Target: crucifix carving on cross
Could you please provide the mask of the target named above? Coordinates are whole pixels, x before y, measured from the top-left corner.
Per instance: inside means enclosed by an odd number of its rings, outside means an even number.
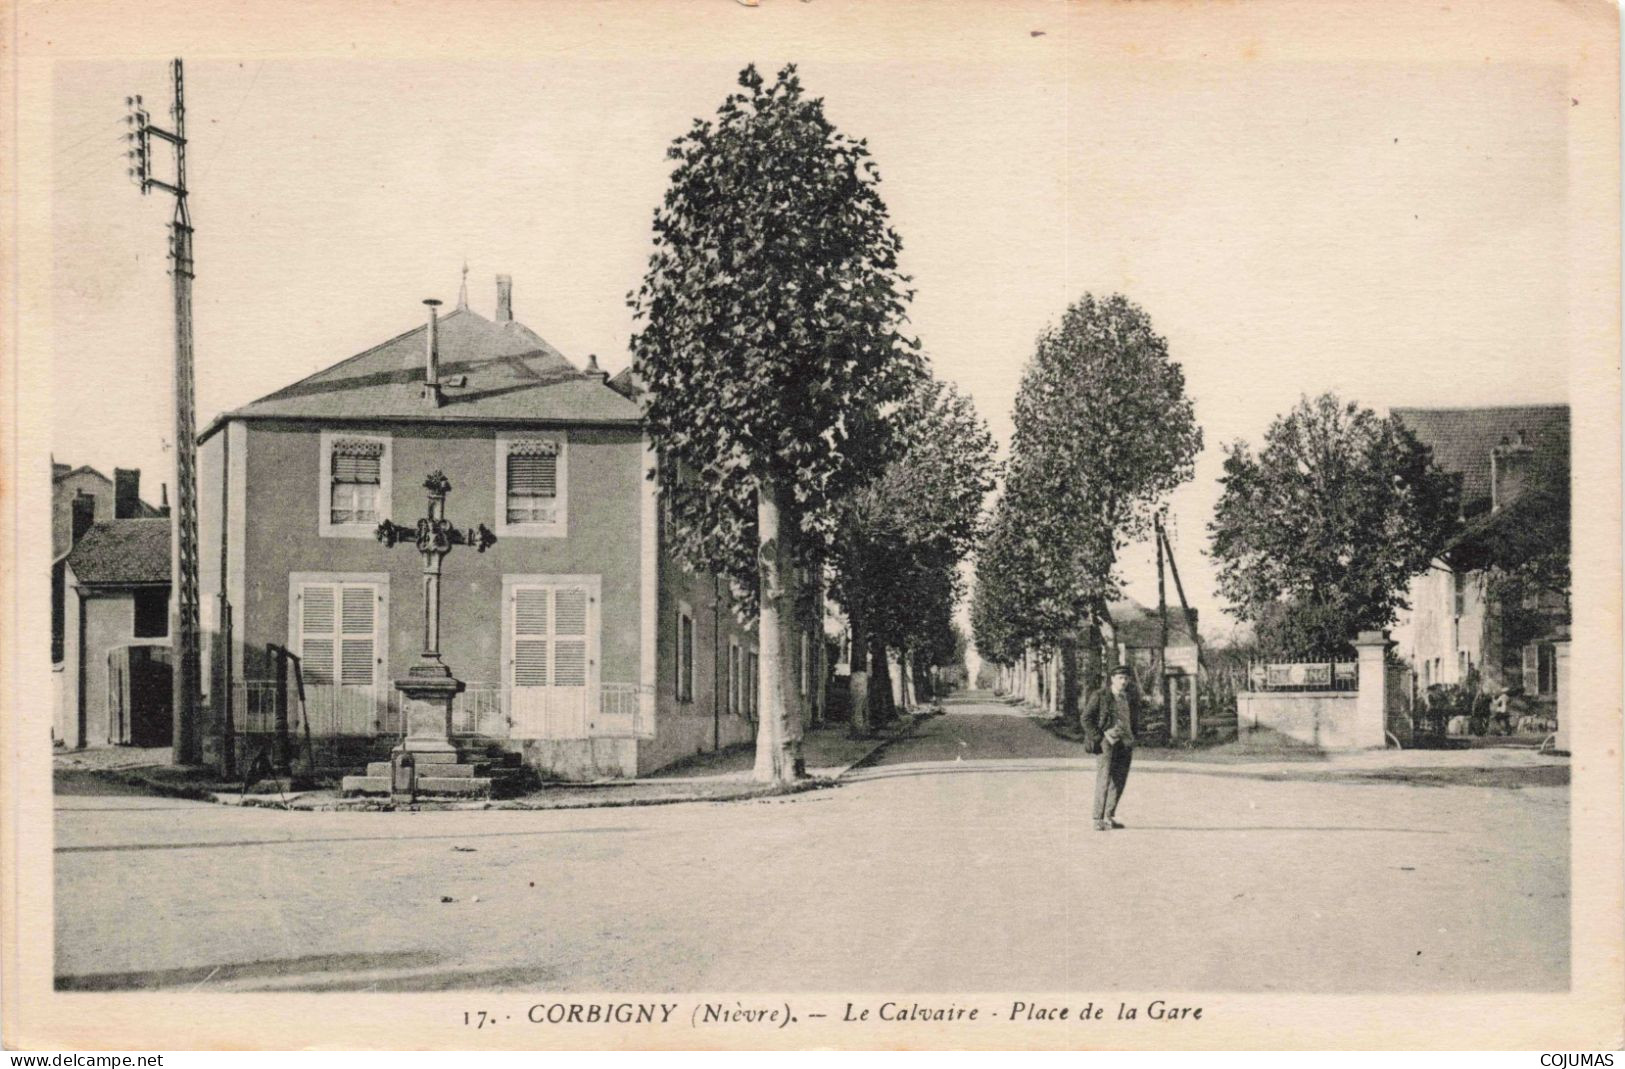
[[[423,648],[419,662],[409,669],[407,679],[396,681],[396,688],[402,693],[407,715],[405,750],[450,749],[452,701],[465,685],[453,677],[440,654],[440,582],[443,560],[455,545],[469,545],[481,553],[496,542],[496,536],[483,524],[467,529],[456,528],[445,516],[445,503],[452,486],[443,472],[435,471],[422,484],[428,493],[427,514],[410,526],[383,520],[376,529],[376,538],[388,548],[408,543],[423,556]]]

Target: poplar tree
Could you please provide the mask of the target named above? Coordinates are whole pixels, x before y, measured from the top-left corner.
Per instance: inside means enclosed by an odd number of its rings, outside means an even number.
[[[747,614],[757,618],[761,659],[756,778],[781,783],[800,775],[800,722],[790,705],[788,634],[798,570],[816,568],[837,529],[835,504],[879,473],[886,435],[873,432],[921,373],[917,342],[903,334],[908,280],[897,267],[901,244],[877,190],[879,176],[865,143],[842,134],[827,120],[821,100],[807,96],[793,65],[769,85],[751,65],[712,120],[699,120],[667,150],[676,167],[654,221],[653,251],[642,286],[628,297],[638,324],[630,346],[644,393],[646,425],[664,468],[681,476],[663,481],[673,547],[683,562],[725,575]]]
[[[1002,506],[1011,561],[1002,578],[1013,587],[998,594],[1006,612],[1022,619],[1015,630],[1033,644],[1061,651],[1063,717],[1077,717],[1080,689],[1078,654],[1081,632],[1086,632],[1091,686],[1097,686],[1107,605],[1121,590],[1115,567],[1122,548],[1149,535],[1153,515],[1168,493],[1190,478],[1203,441],[1181,368],[1143,310],[1119,294],[1100,299],[1087,294],[1039,337],[1035,353],[1025,370],[1015,403],[1010,471]]]
[[[968,397],[946,383],[924,375],[891,418],[890,445],[895,455],[880,477],[843,501],[834,552],[832,594],[846,613],[852,649],[852,732],[861,735],[870,730],[871,713],[885,709],[885,701],[871,699],[870,663],[884,663],[872,654],[890,648],[900,653],[934,645],[951,621],[952,609],[962,592],[958,566],[973,550],[980,530],[984,497],[994,486],[996,443]]]

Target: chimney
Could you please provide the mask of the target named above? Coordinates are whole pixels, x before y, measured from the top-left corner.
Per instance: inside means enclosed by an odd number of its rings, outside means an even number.
[[[171,512],[167,492],[167,483],[161,483],[160,490],[160,501],[159,512],[161,517],[169,517]]]
[[[76,545],[94,524],[96,500],[93,496],[81,490],[77,492],[71,503],[71,543]]]
[[[423,397],[429,401],[431,406],[438,408],[443,404],[439,376],[438,325],[437,309],[441,302],[433,298],[422,301],[428,308],[428,315],[426,337],[426,365],[423,392]]]
[[[1491,450],[1491,512],[1498,512],[1514,502],[1526,489],[1531,463],[1535,450],[1527,442],[1523,430],[1518,430],[1511,440],[1503,436],[1500,444]]]
[[[140,473],[139,469],[130,469],[114,468],[114,519],[129,519],[138,518],[140,512],[139,503],[139,491]]]
[[[589,354],[587,365],[585,371],[586,374],[595,376],[602,382],[607,382],[610,377],[608,373],[601,370],[597,362],[596,354]]]
[[[513,321],[512,302],[512,279],[510,275],[503,274],[496,276],[497,291],[496,322],[509,322]]]

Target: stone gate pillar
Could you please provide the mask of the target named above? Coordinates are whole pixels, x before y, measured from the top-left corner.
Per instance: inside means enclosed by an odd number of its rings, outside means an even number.
[[[1566,638],[1554,642],[1557,729],[1554,744],[1556,751],[1571,752],[1571,712],[1574,707],[1570,690],[1570,640]]]
[[[1358,656],[1358,684],[1355,721],[1352,732],[1351,745],[1357,748],[1384,748],[1386,744],[1386,653],[1391,644],[1386,631],[1361,631],[1354,643]]]

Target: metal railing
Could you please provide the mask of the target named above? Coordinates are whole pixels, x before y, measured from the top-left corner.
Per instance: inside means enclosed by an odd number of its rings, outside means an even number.
[[[524,733],[514,732],[512,686],[489,682],[469,682],[452,703],[452,734],[456,737],[570,739],[597,738],[654,738],[653,688],[627,683],[603,683],[598,688],[596,716],[590,712],[592,695],[585,696],[588,707],[576,715],[532,720]],[[306,684],[303,705],[291,678],[286,688],[288,729],[295,737],[304,735],[307,724],[311,737],[356,736],[399,736],[405,733],[404,711],[395,688],[367,688]],[[273,734],[276,729],[277,683],[272,679],[238,681],[234,688],[234,729],[241,734]]]
[[[1249,663],[1246,678],[1246,690],[1253,692],[1332,691],[1354,691],[1358,689],[1358,662],[1353,660],[1329,659],[1321,661],[1303,661],[1281,662],[1253,661]]]

